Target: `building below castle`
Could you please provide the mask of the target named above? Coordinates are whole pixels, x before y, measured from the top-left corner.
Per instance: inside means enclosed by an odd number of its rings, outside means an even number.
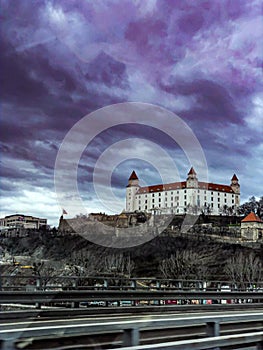
[[[39,229],[42,227],[46,227],[47,225],[47,219],[35,217],[27,215],[19,214],[13,214],[15,215],[10,215],[3,217],[5,218],[0,218],[0,225],[1,227],[12,228],[16,228],[35,229]]]
[[[240,186],[237,176],[234,174],[229,185],[216,184],[212,183],[200,182],[193,167],[189,171],[186,181],[172,183],[141,187],[139,183],[139,179],[134,170],[130,176],[126,190],[126,212],[141,211],[157,214],[186,214],[184,213],[198,214],[202,213],[214,215],[235,214],[240,204]]]

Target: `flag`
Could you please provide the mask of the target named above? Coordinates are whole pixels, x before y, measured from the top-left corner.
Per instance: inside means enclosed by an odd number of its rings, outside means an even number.
[[[66,214],[64,215],[68,214],[65,209],[63,209],[62,214]]]

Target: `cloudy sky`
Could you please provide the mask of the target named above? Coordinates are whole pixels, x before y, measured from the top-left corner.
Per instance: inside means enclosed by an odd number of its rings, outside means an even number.
[[[234,172],[240,180],[242,201],[253,195],[262,196],[263,141],[262,44],[262,5],[260,0],[95,0],[49,0],[1,0],[1,149],[1,216],[19,212],[48,218],[51,225],[57,225],[61,209],[54,186],[54,167],[59,148],[66,134],[85,116],[103,107],[122,102],[139,102],[157,105],[174,113],[188,125],[199,141],[207,161],[209,181],[229,184]],[[162,133],[162,127],[169,128],[160,121],[160,130],[134,123],[112,127],[96,136],[82,154],[78,168],[78,190],[88,212],[105,210],[94,191],[94,171],[101,156],[100,169],[106,168],[111,172],[111,187],[119,203],[111,208],[113,212],[125,207],[125,187],[131,171],[135,169],[143,184],[154,184],[160,181],[159,174],[162,170],[162,160],[155,156],[154,145],[168,153],[175,163],[179,178],[184,179],[191,164],[175,141]],[[158,169],[150,160],[158,158]],[[173,181],[174,173],[169,173],[169,181]],[[115,144],[128,139],[127,143]],[[108,149],[107,157],[102,157]]]

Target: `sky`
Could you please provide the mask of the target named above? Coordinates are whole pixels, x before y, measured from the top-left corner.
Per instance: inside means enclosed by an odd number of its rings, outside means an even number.
[[[209,182],[229,184],[233,173],[237,174],[241,187],[241,203],[251,196],[262,196],[263,142],[262,37],[263,29],[261,0],[96,0],[49,1],[45,0],[1,0],[1,41],[0,45],[1,113],[1,183],[0,216],[19,213],[48,218],[48,224],[57,226],[63,205],[58,201],[54,180],[56,159],[65,136],[83,118],[104,107],[119,103],[136,102],[156,105],[176,115],[188,126],[199,141],[207,162]],[[160,119],[158,128],[136,123],[115,125],[97,134],[84,150],[78,164],[77,187],[87,212],[120,212],[125,206],[125,189],[130,173],[135,170],[140,179],[142,185],[160,183],[160,172],[164,170],[171,182],[180,178],[183,182],[192,164],[177,143],[162,132],[170,128],[166,120]],[[105,209],[94,191],[94,172],[102,174],[106,168],[110,174],[112,191],[119,203]],[[177,175],[156,156],[154,146],[167,153],[175,163]],[[93,130],[90,122],[83,133]],[[158,167],[154,165],[153,159],[157,159]]]

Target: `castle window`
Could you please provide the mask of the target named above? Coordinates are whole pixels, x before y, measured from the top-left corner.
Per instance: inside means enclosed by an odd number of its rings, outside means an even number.
[[[154,197],[154,195],[156,194],[152,193],[152,197]]]
[[[159,196],[161,196],[161,193],[159,193]]]
[[[139,210],[141,210],[141,207],[139,205]]]
[[[184,193],[188,192],[186,191],[188,190],[184,190]]]
[[[186,200],[184,203],[184,206],[188,205],[187,204]]]
[[[165,201],[167,202],[167,197],[165,197]]]
[[[161,198],[159,198],[159,202],[161,202]]]
[[[218,191],[218,196],[220,196],[220,193]]]
[[[224,202],[227,203],[227,199],[225,199]]]
[[[173,197],[171,197],[171,201],[173,201]]]
[[[218,208],[220,208],[220,204],[218,204]]]
[[[154,203],[154,197],[152,200],[152,203]]]
[[[187,195],[184,195],[184,199],[187,199]]]
[[[145,205],[145,211],[147,209],[147,205]]]
[[[147,203],[147,199],[146,198],[145,203]]]
[[[232,203],[234,203],[234,199],[232,199]]]
[[[167,195],[167,192],[165,192],[165,195]]]
[[[204,191],[204,194],[206,194],[206,191]]]
[[[218,202],[220,202],[220,196],[218,199]]]
[[[213,197],[211,197],[211,201],[213,201]]]
[[[213,195],[213,192],[211,192],[211,195]]]
[[[224,196],[226,197],[227,194],[225,192]]]
[[[171,192],[171,195],[173,195],[173,192]]]
[[[205,195],[204,200],[207,200],[207,197]]]
[[[211,203],[211,207],[213,208],[213,203]]]

